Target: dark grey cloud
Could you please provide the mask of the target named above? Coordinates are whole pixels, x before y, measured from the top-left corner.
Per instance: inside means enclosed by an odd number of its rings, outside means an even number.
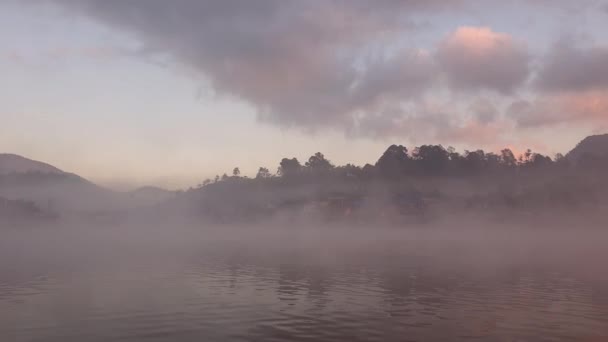
[[[608,88],[608,46],[597,46],[583,47],[579,46],[571,39],[564,39],[555,44],[547,56],[543,59],[541,68],[539,71],[536,82],[540,89],[548,91],[585,91],[595,89],[603,89]]]
[[[437,52],[437,58],[450,83],[454,89],[467,89],[475,91],[483,89],[491,89],[501,93],[511,93],[527,79],[530,71],[529,66],[530,59],[526,47],[512,39],[509,35],[495,32],[489,28],[479,27],[461,27],[443,40]]]
[[[254,106],[260,121],[287,127],[297,127],[313,130],[327,127],[338,128],[352,135],[376,137],[384,135],[420,135],[424,130],[433,134],[465,139],[467,135],[486,138],[480,127],[497,123],[498,111],[490,101],[475,103],[470,106],[473,122],[464,122],[454,110],[432,110],[419,105],[433,89],[445,90],[444,85],[453,91],[476,92],[490,90],[505,96],[511,95],[526,83],[530,74],[530,57],[526,46],[507,34],[482,27],[459,27],[428,51],[401,48],[404,38],[419,28],[421,15],[440,11],[493,5],[499,2],[468,0],[314,0],[307,1],[285,0],[41,0],[59,4],[70,10],[131,34],[142,44],[140,55],[166,55],[174,62],[189,68],[206,79],[216,93],[241,99]],[[585,50],[568,57],[600,66],[603,52]],[[519,0],[523,4],[533,4],[563,8],[569,1]],[[543,87],[556,82],[548,75],[555,66],[547,62],[540,76]],[[556,65],[563,63],[556,55]]]
[[[102,22],[130,32],[144,44],[143,51],[167,53],[178,62],[202,73],[217,93],[230,95],[251,103],[258,111],[260,120],[286,126],[301,126],[309,128],[332,125],[342,126],[351,124],[355,113],[369,110],[389,101],[401,101],[421,94],[433,80],[435,72],[430,57],[411,50],[399,51],[388,57],[366,58],[366,53],[375,48],[374,44],[390,43],[394,38],[416,26],[410,14],[423,11],[455,7],[460,1],[432,0],[388,0],[374,1],[352,0],[331,1],[235,0],[210,1],[200,0],[149,0],[145,1],[127,0],[118,1],[96,0],[54,0],[59,3]]]
[[[403,50],[389,58],[366,61],[364,69],[350,91],[354,107],[365,109],[371,109],[397,103],[401,100],[416,97],[431,85],[436,74],[436,67],[432,58],[427,51]]]

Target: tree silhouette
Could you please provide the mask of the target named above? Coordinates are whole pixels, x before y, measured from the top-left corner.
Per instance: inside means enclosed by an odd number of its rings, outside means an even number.
[[[260,167],[256,175],[256,179],[270,178],[272,176],[268,168],[262,167]]]
[[[404,176],[408,168],[410,160],[407,148],[401,145],[391,145],[376,162],[376,168],[381,176],[392,179],[398,179]]]
[[[348,163],[350,164],[348,164],[344,166],[335,167],[335,173],[339,178],[344,179],[359,179],[363,178],[363,169],[355,165]]]
[[[427,175],[436,176],[445,173],[446,167],[449,161],[449,155],[447,150],[442,145],[423,145],[414,149],[413,156],[417,163],[419,170],[422,175]]]
[[[334,167],[329,160],[328,161],[320,151],[311,156],[305,164],[305,167],[312,172],[317,174],[329,172]]]
[[[501,150],[500,159],[503,166],[510,167],[515,167],[517,164],[517,160],[514,154],[509,148]]]
[[[532,149],[527,149],[525,153],[523,155],[522,162],[525,164],[531,161],[533,154],[531,150]]]
[[[466,175],[478,174],[478,173],[482,172],[485,166],[486,160],[485,152],[482,150],[475,151],[465,151],[464,162],[465,160],[465,171],[464,169]]]
[[[551,158],[547,156],[541,155],[543,154],[534,153],[530,159],[529,164],[534,167],[545,167],[551,165],[553,162]]]
[[[280,163],[279,170],[278,168],[278,173],[280,176],[287,177],[291,177],[296,175],[300,173],[302,167],[299,161],[295,158],[287,159],[289,158],[283,158]]]
[[[368,163],[369,164],[364,165],[364,166],[361,171],[361,175],[363,179],[368,180],[372,179],[374,176],[376,172],[376,167]]]
[[[429,205],[445,200],[448,208],[461,198],[466,204],[465,208],[479,208],[488,211],[495,207],[512,210],[543,207],[548,203],[561,203],[567,207],[585,201],[596,201],[595,183],[608,171],[608,156],[585,155],[576,161],[558,154],[554,160],[547,156],[527,150],[517,158],[508,147],[498,153],[486,152],[480,149],[459,153],[452,147],[445,148],[441,145],[424,145],[414,148],[410,154],[404,145],[392,145],[387,148],[374,165],[366,164],[362,167],[351,164],[335,166],[320,152],[311,155],[303,165],[295,158],[282,158],[275,179],[267,167],[260,167],[254,179],[242,178],[239,167],[232,169],[232,175],[215,176],[215,185],[206,187],[213,181],[206,179],[198,191],[208,191],[211,196],[202,196],[205,203],[202,208],[222,221],[273,212],[282,208],[313,207],[317,210],[335,210],[340,213],[355,211],[366,206],[369,212],[362,211],[357,214],[361,217],[380,215],[393,212],[403,215],[423,212],[427,216]],[[462,184],[472,184],[475,188],[474,194],[462,194]],[[0,176],[0,186],[6,177],[15,177],[10,175]],[[458,178],[458,183],[443,182]],[[433,177],[432,183],[423,178]]]

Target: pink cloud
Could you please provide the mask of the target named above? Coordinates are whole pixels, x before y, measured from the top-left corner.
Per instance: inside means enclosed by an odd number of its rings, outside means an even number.
[[[509,108],[508,113],[520,127],[535,127],[565,123],[593,123],[604,124],[608,123],[608,91],[589,91],[580,93],[564,93],[556,95],[548,95],[532,101],[518,101],[513,103]]]
[[[460,27],[444,39],[438,47],[437,56],[438,61],[446,75],[451,86],[456,89],[467,89],[471,90],[490,89],[502,93],[511,93],[526,80],[529,74],[529,56],[525,45],[515,41],[510,35],[496,32],[487,27]]]

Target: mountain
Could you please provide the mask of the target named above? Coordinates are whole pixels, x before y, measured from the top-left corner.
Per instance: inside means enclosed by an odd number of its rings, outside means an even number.
[[[24,157],[18,155],[12,154],[0,154],[0,175],[4,175],[12,173],[27,173],[31,172],[48,173],[60,174],[64,172],[55,167],[45,163],[28,159]]]
[[[601,157],[608,157],[608,134],[604,134],[600,135],[595,135],[589,136],[585,138],[577,144],[575,148],[570,151],[566,156],[567,159],[571,161],[576,162],[580,161],[584,156]]]
[[[29,159],[15,154],[0,154],[0,197],[7,208],[9,203],[13,209],[23,203],[34,206],[45,212],[63,215],[83,215],[104,216],[125,213],[128,209],[142,208],[160,203],[175,197],[177,193],[155,187],[143,187],[130,192],[117,192],[97,185],[81,176],[67,172],[46,163]]]
[[[61,214],[84,213],[94,213],[114,211],[122,209],[130,199],[126,195],[103,188],[75,174],[66,172],[46,163],[29,159],[15,154],[0,154],[0,196],[8,200],[31,202],[45,211]]]

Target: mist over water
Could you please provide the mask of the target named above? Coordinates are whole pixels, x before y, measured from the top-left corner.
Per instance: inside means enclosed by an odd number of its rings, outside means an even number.
[[[0,341],[349,341],[602,341],[608,339],[608,276],[605,272],[607,234],[606,225],[608,157],[576,157],[576,152],[554,159],[528,151],[518,159],[508,148],[499,154],[478,151],[461,154],[440,145],[421,145],[409,153],[405,146],[391,145],[375,164],[334,166],[320,151],[301,164],[296,158],[283,158],[275,175],[262,166],[254,179],[241,175],[237,166],[232,173],[206,180],[194,188],[173,192],[151,186],[123,193],[107,190],[75,175],[58,170],[39,172],[50,166],[18,156],[1,157],[12,171],[0,176]],[[586,138],[573,151],[587,150],[599,139],[608,152],[608,135]],[[22,165],[30,166],[29,172],[19,172]]]
[[[608,341],[608,131],[608,0],[547,1],[395,0],[286,1],[268,0],[48,0],[28,1],[0,0],[0,342],[363,341],[479,341],[502,342],[559,341]]]
[[[7,341],[345,341],[438,341],[453,340],[516,341],[598,341],[608,337],[608,277],[605,273],[607,232],[591,227],[538,227],[444,224],[406,229],[303,226],[197,226],[173,225],[71,226],[5,230],[0,245],[0,335]]]

